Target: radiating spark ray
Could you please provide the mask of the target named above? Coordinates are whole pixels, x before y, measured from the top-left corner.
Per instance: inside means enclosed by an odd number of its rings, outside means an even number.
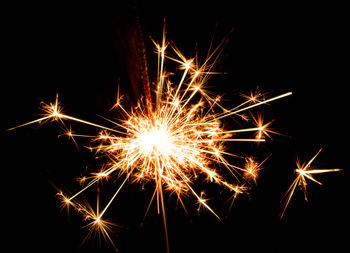
[[[148,213],[152,203],[156,194],[158,189],[156,187],[151,198],[147,207],[145,214],[141,223],[140,227],[142,227]]]
[[[224,131],[221,133],[236,133],[245,132],[256,131],[260,131],[261,129],[261,127],[256,127],[254,128],[250,128],[242,129],[230,130]]]
[[[307,174],[318,174],[322,173],[333,172],[342,171],[342,169],[315,169],[313,170],[309,170],[308,169]]]
[[[126,134],[125,133],[111,128],[106,127],[101,125],[86,121],[81,119],[66,115],[59,113],[56,117],[63,118],[74,121],[88,125],[107,130],[118,133],[122,134]]]
[[[73,200],[75,198],[83,192],[89,188],[97,182],[100,179],[96,178],[94,179],[90,182],[89,183],[89,184],[76,193],[71,197],[67,200],[69,201]]]
[[[71,134],[73,133],[69,134],[69,136],[75,137],[79,137],[92,139],[98,137],[96,136],[89,135],[75,134]],[[65,135],[67,135],[66,133]]]
[[[18,126],[17,126],[7,129],[7,131],[9,131],[22,127],[32,124],[37,123],[39,123],[45,120],[49,119],[53,117],[53,115],[48,115],[50,116],[43,117],[36,120],[31,121],[20,125]]]
[[[163,93],[164,77],[163,73],[164,71],[164,65],[165,51],[167,46],[166,43],[166,35],[165,26],[164,24],[163,31],[162,46],[158,48],[158,73],[160,68],[160,74],[158,76],[157,74],[158,82],[158,89],[156,95],[157,102],[156,100],[157,107],[158,107],[160,103],[162,94]],[[159,68],[159,61],[160,62],[160,66]]]
[[[180,101],[182,101],[190,88],[192,85],[194,81],[199,74],[199,71],[196,71],[195,74],[188,85],[187,86],[186,90],[184,91],[180,99]]]
[[[166,215],[164,203],[163,194],[162,184],[160,182],[159,185],[159,190],[161,206],[163,222],[164,228],[164,232],[166,244],[166,248],[168,253],[170,253],[170,249],[168,237],[168,232],[166,219]]]
[[[192,142],[201,143],[210,142],[208,143],[217,142],[227,141],[238,142],[264,142],[267,140],[263,139],[213,139],[209,140],[197,140]],[[191,142],[193,141],[188,141]]]
[[[101,218],[104,214],[110,205],[118,194],[126,182],[129,178],[129,176],[132,174],[130,173],[129,173],[124,180],[120,186],[114,194],[113,196],[102,211],[98,216],[97,218],[98,220],[101,219]]]
[[[187,65],[183,74],[180,82],[177,88],[176,92],[174,96],[174,99],[177,98],[178,92],[179,92],[182,85],[189,69],[189,68]]]
[[[231,115],[237,114],[244,111],[251,109],[255,107],[260,106],[267,103],[283,98],[287,96],[293,95],[292,94],[292,92],[288,92],[281,95],[265,100],[260,102],[243,108],[238,110],[233,111],[223,115],[216,118],[216,120],[219,119],[230,116]]]

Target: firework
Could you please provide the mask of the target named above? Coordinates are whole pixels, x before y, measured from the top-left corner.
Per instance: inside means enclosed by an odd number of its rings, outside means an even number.
[[[66,134],[76,142],[74,138],[87,137],[100,142],[92,147],[96,153],[106,155],[110,161],[98,172],[79,179],[83,186],[80,191],[70,196],[60,190],[58,194],[64,207],[72,207],[88,221],[89,233],[97,233],[114,244],[108,232],[112,229],[112,223],[104,219],[104,215],[124,185],[128,182],[142,185],[153,184],[155,189],[149,204],[156,202],[158,213],[162,215],[164,223],[166,242],[167,238],[166,219],[163,192],[176,195],[180,203],[184,206],[183,198],[192,195],[199,206],[209,210],[215,217],[220,218],[207,202],[204,192],[197,193],[194,187],[198,181],[210,182],[222,186],[232,193],[232,200],[249,189],[247,185],[252,179],[255,183],[264,161],[259,163],[253,157],[242,157],[228,152],[227,142],[264,142],[269,133],[275,133],[268,128],[272,122],[264,123],[261,115],[257,117],[252,116],[252,127],[243,129],[226,129],[223,125],[223,120],[234,117],[247,119],[243,113],[251,109],[291,95],[290,92],[266,99],[260,92],[249,94],[244,102],[233,108],[225,108],[220,103],[220,96],[211,95],[206,88],[207,81],[212,74],[218,74],[212,70],[227,40],[225,38],[214,50],[209,50],[208,55],[203,63],[198,63],[198,57],[187,59],[174,45],[167,42],[164,34],[161,44],[154,42],[158,59],[157,77],[153,104],[150,95],[141,100],[136,107],[128,108],[119,93],[113,109],[118,111],[121,116],[119,120],[108,120],[109,127],[70,116],[64,113],[57,96],[53,103],[41,105],[43,113],[42,117],[9,130],[35,123],[43,123],[47,121],[59,121],[63,126]],[[88,202],[79,199],[79,195],[92,186],[113,177],[121,180],[117,185],[116,190],[105,206],[101,207],[98,199],[94,210]],[[101,132],[96,136],[91,136],[73,133],[66,125],[65,121],[73,121],[98,128]],[[178,72],[182,73],[178,81],[173,83],[170,73],[166,69],[166,61],[178,63]],[[245,165],[241,167],[231,164],[228,160],[228,156],[245,160]],[[240,138],[242,132],[252,132],[252,138]],[[228,179],[227,174],[232,174],[232,179]],[[302,174],[306,177],[310,174]]]
[[[324,173],[341,171],[343,169],[320,169],[312,168],[311,165],[312,163],[320,153],[323,150],[321,149],[306,163],[302,163],[298,158],[296,162],[297,167],[295,171],[297,175],[295,179],[285,193],[285,194],[282,199],[283,202],[284,200],[283,210],[280,217],[282,218],[283,217],[297,186],[299,186],[303,190],[304,194],[305,201],[308,201],[307,194],[307,182],[306,178],[320,185],[322,185],[322,183],[314,178],[314,175]]]

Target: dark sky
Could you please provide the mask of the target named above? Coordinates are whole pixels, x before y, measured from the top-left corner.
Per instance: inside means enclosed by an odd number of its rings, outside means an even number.
[[[346,123],[348,104],[346,88],[348,77],[344,78],[344,8],[319,4],[242,6],[225,1],[183,1],[157,4],[139,1],[138,10],[143,30],[151,79],[156,72],[155,58],[150,37],[160,41],[165,16],[168,37],[189,57],[195,56],[195,48],[204,57],[214,33],[216,43],[232,29],[234,30],[216,68],[228,74],[211,77],[210,84],[214,91],[225,95],[227,105],[237,105],[241,99],[238,94],[259,88],[271,96],[293,91],[293,96],[263,107],[267,120],[276,119],[272,127],[288,137],[277,136],[260,146],[243,145],[236,148],[261,159],[272,154],[249,196],[243,196],[235,202],[229,214],[226,202],[228,194],[210,185],[206,192],[223,220],[218,220],[208,212],[198,214],[192,198],[186,200],[191,216],[187,216],[173,198],[166,203],[170,247],[172,252],[345,252],[350,249],[347,243],[349,222],[348,168],[348,131]],[[2,205],[5,239],[0,247],[6,252],[113,252],[113,249],[93,238],[80,247],[87,231],[81,227],[85,224],[78,214],[61,212],[53,185],[66,188],[73,192],[80,189],[74,178],[84,174],[86,168],[98,167],[99,163],[93,159],[93,155],[84,149],[79,152],[70,141],[56,136],[62,132],[56,124],[48,124],[39,128],[31,126],[11,132],[4,132],[7,128],[36,118],[40,100],[52,101],[58,91],[66,110],[75,116],[100,123],[103,121],[96,115],[104,115],[113,103],[119,76],[122,90],[132,99],[136,99],[127,79],[124,54],[121,49],[128,39],[116,36],[129,29],[130,11],[127,4],[64,4],[58,3],[15,5],[5,8],[5,25],[2,31],[4,71],[1,91],[2,139]],[[108,218],[122,226],[113,237],[120,252],[165,252],[162,222],[153,205],[142,229],[139,227],[153,191],[131,185],[124,188],[109,211]],[[305,202],[301,191],[295,195],[283,220],[279,219],[281,196],[293,180],[296,156],[306,159],[311,158],[321,147],[323,151],[314,163],[322,168],[341,168],[345,171],[318,176],[325,185],[309,184],[309,202]],[[73,125],[73,130],[94,132],[94,129]]]

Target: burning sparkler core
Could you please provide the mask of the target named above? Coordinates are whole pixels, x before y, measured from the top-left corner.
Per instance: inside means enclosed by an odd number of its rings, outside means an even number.
[[[149,122],[150,129],[145,129],[136,137],[135,142],[135,146],[138,147],[140,153],[144,156],[148,156],[157,157],[155,156],[169,157],[174,149],[175,149],[174,145],[174,141],[171,137],[168,132],[168,127],[160,125],[156,121],[154,126]]]
[[[222,41],[217,48],[209,52],[205,62],[201,65],[196,62],[197,58],[186,59],[174,45],[170,46],[174,55],[166,52],[169,45],[166,41],[164,32],[162,44],[155,43],[158,56],[158,71],[155,95],[156,100],[154,106],[150,102],[150,97],[146,98],[146,103],[141,103],[132,110],[128,110],[122,105],[118,90],[117,102],[112,109],[119,109],[125,120],[110,121],[115,127],[107,127],[64,114],[56,96],[55,104],[42,104],[43,117],[19,126],[19,127],[35,123],[41,123],[51,119],[61,122],[66,129],[66,133],[70,138],[81,137],[92,137],[89,135],[75,134],[65,126],[64,120],[73,121],[95,127],[101,130],[101,134],[92,138],[100,141],[95,150],[108,156],[111,161],[101,171],[81,180],[84,185],[80,191],[70,197],[66,196],[63,192],[58,193],[64,206],[71,206],[84,216],[86,220],[90,220],[91,231],[98,231],[114,245],[109,235],[111,223],[104,220],[103,216],[124,185],[129,179],[133,182],[146,183],[153,182],[155,190],[151,202],[156,199],[158,213],[162,213],[165,229],[166,239],[167,235],[163,191],[174,192],[183,206],[182,196],[194,195],[196,202],[219,218],[203,197],[205,192],[198,193],[193,189],[194,182],[199,177],[224,187],[233,193],[233,199],[247,190],[247,186],[240,181],[247,177],[246,183],[251,177],[255,181],[262,164],[257,162],[252,157],[242,159],[247,161],[246,166],[240,167],[231,164],[225,157],[229,156],[240,157],[227,151],[225,146],[226,142],[265,142],[264,136],[269,132],[268,127],[271,123],[263,124],[262,118],[254,119],[256,127],[244,129],[226,130],[220,120],[238,115],[245,111],[291,95],[291,91],[268,99],[262,99],[259,94],[250,94],[245,102],[231,109],[227,109],[219,104],[220,96],[212,97],[204,90],[206,82],[211,74],[217,74],[212,70],[226,40]],[[99,200],[95,210],[87,203],[78,200],[78,196],[93,185],[113,175],[117,177],[124,175],[124,179],[106,205],[101,210]],[[177,62],[182,75],[180,81],[175,86],[170,80],[165,69],[165,63],[166,59]],[[235,179],[234,183],[229,182],[219,169],[224,166]],[[235,138],[241,132],[256,132],[255,138]]]

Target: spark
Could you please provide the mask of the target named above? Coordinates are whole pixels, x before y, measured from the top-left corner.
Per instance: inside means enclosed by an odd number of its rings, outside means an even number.
[[[77,118],[64,113],[57,96],[55,102],[49,104],[41,103],[43,113],[40,118],[9,129],[10,130],[36,123],[43,123],[50,120],[59,122],[64,126],[65,134],[76,142],[73,138],[91,138],[94,142],[99,141],[98,145],[91,147],[96,153],[105,155],[110,161],[104,165],[100,171],[79,179],[82,189],[68,198],[63,192],[59,193],[63,206],[73,208],[88,220],[89,234],[97,232],[114,245],[109,233],[111,229],[112,223],[102,218],[123,187],[128,182],[142,185],[149,184],[154,184],[154,193],[146,212],[147,213],[152,202],[156,202],[158,213],[162,215],[168,252],[169,250],[164,199],[163,191],[176,195],[186,211],[182,198],[192,195],[199,206],[198,211],[203,207],[219,219],[219,215],[209,205],[209,198],[204,198],[204,190],[198,195],[196,182],[201,180],[210,183],[216,184],[231,192],[233,200],[248,190],[249,176],[256,180],[258,172],[266,159],[260,164],[250,157],[247,158],[228,152],[227,142],[251,142],[260,143],[265,141],[264,135],[272,131],[266,130],[270,123],[264,124],[254,118],[253,126],[245,129],[230,130],[224,127],[224,120],[237,116],[242,117],[240,113],[286,97],[293,93],[289,92],[265,99],[260,92],[248,96],[244,102],[233,108],[227,109],[220,104],[221,96],[211,96],[206,90],[206,83],[210,75],[218,73],[212,71],[217,60],[227,39],[223,40],[214,50],[210,51],[203,64],[199,64],[196,57],[187,59],[175,45],[167,42],[164,29],[162,43],[154,42],[158,59],[155,95],[155,101],[153,105],[141,99],[138,105],[134,108],[126,108],[120,95],[118,86],[117,99],[111,110],[118,110],[123,117],[114,121],[106,119],[112,126],[110,127]],[[114,181],[117,186],[115,192],[102,209],[98,199],[95,211],[88,202],[77,200],[81,194],[111,177],[118,179],[125,177],[120,182]],[[97,135],[75,134],[72,130],[64,125],[66,121],[75,122],[97,128],[101,132]],[[179,64],[178,71],[182,73],[175,86],[172,82],[171,76],[167,74],[166,67],[167,59]],[[243,168],[233,165],[226,157],[241,159],[247,163]],[[235,136],[243,132],[254,132],[257,134],[248,138]],[[299,174],[309,178],[309,174]],[[231,180],[226,174],[233,175]]]
[[[262,165],[265,163],[270,156],[269,156],[261,162],[260,163],[256,161],[253,157],[246,157],[246,163],[244,167],[245,172],[244,173],[244,177],[248,179],[248,180],[252,179],[255,183],[257,183],[257,179],[259,176],[259,171],[263,169]]]
[[[284,202],[283,210],[280,217],[282,218],[283,217],[297,186],[299,186],[303,190],[304,194],[305,201],[308,201],[307,194],[307,182],[306,178],[320,185],[322,185],[322,183],[314,178],[314,175],[324,173],[341,171],[343,169],[315,169],[311,167],[312,162],[316,159],[317,156],[321,153],[322,149],[321,149],[306,163],[301,163],[299,159],[297,159],[296,163],[297,167],[295,171],[297,175],[295,179],[285,193],[282,199]]]
[[[282,135],[284,134],[281,134],[275,131],[271,130],[270,125],[275,121],[273,120],[272,120],[266,123],[264,123],[264,118],[261,113],[258,113],[256,117],[252,114],[251,115],[252,118],[256,126],[257,131],[256,134],[256,139],[261,139],[265,136],[271,139],[273,138],[270,135],[271,133],[274,134],[283,136]]]

